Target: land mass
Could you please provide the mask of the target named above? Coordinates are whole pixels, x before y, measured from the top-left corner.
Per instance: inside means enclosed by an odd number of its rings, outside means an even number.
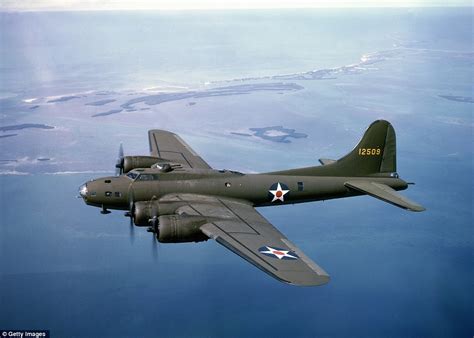
[[[471,97],[458,96],[448,95],[438,95],[439,97],[452,101],[468,103],[474,103],[474,99]]]
[[[96,101],[94,102],[87,103],[84,105],[95,106],[100,106],[105,105],[109,103],[117,101],[114,99],[105,99],[103,100]]]
[[[54,129],[54,127],[52,126],[47,125],[43,124],[38,124],[26,123],[28,124],[24,124],[12,125],[0,127],[0,131],[5,132],[5,131],[16,130],[29,129],[33,128],[40,129]]]
[[[92,115],[92,117],[109,116],[107,115],[117,114],[123,111],[123,109],[113,109],[111,110],[110,110],[106,112],[96,114]]]
[[[17,136],[19,134],[7,134],[3,135],[0,135],[0,138],[5,138]]]
[[[65,96],[49,100],[49,101],[46,102],[48,103],[65,102],[70,100],[80,98],[80,96],[72,95],[70,96]]]
[[[272,127],[256,128],[249,128],[249,130],[254,133],[230,132],[234,135],[248,137],[253,136],[257,137],[274,142],[283,143],[291,143],[290,137],[296,139],[301,138],[305,138],[309,135],[303,133],[299,133],[295,131],[295,129],[284,128],[283,126],[270,126]]]

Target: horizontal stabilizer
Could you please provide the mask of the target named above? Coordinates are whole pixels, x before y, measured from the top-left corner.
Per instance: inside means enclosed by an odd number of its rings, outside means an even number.
[[[336,162],[336,160],[330,159],[321,158],[320,160],[319,158],[319,162],[323,165],[326,165],[331,164]]]
[[[368,181],[349,181],[345,183],[346,188],[347,187],[366,194],[405,209],[419,212],[427,209],[403,196],[398,193],[393,189],[387,185]]]

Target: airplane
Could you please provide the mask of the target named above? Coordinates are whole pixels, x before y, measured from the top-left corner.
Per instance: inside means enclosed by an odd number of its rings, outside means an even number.
[[[150,156],[124,156],[121,145],[116,166],[117,176],[99,178],[83,184],[79,189],[79,193],[87,205],[100,208],[102,214],[110,213],[109,209],[124,210],[136,226],[148,228],[159,242],[166,243],[200,242],[212,239],[279,281],[298,286],[317,286],[329,282],[329,275],[290,241],[254,208],[259,207],[301,203],[364,195],[368,195],[410,211],[425,211],[424,207],[397,193],[411,185],[400,178],[396,171],[396,138],[393,126],[386,120],[377,120],[370,125],[360,141],[352,151],[338,160],[320,159],[322,165],[257,174],[249,174],[228,170],[215,170],[176,134],[163,130],[152,130],[148,131]]]

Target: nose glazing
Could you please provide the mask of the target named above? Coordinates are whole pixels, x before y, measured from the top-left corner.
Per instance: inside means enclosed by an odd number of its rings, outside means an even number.
[[[87,183],[84,184],[79,187],[79,192],[80,196],[84,199],[87,197],[88,190],[87,185]]]

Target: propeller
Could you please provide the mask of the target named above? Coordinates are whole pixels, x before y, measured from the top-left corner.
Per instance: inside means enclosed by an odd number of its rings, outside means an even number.
[[[155,235],[153,235],[152,242],[152,253],[153,261],[155,261],[156,262],[158,258],[158,242]]]
[[[130,233],[130,240],[132,244],[134,243],[135,235],[135,229],[134,231],[135,227],[133,221],[133,216],[130,216],[130,227],[129,225]]]
[[[152,245],[152,250],[153,260],[156,261],[157,261],[158,255],[158,242],[159,230],[158,223],[158,219],[155,215],[150,221],[150,223],[152,230],[153,234]]]
[[[115,173],[116,176],[123,174],[124,162],[124,154],[123,145],[124,144],[120,143],[118,157],[115,167],[116,168]]]
[[[133,190],[130,190],[129,193],[129,212],[128,210],[125,214],[126,217],[129,217],[130,221],[129,225],[130,231],[130,239],[132,244],[133,244],[135,235],[134,228],[135,228],[134,224],[135,210],[134,198],[133,194]]]
[[[159,221],[157,216],[155,216],[149,220],[150,224],[148,231],[153,233],[152,244],[152,252],[153,260],[157,262],[158,254]],[[135,211],[134,194],[132,189],[130,189],[128,194],[129,198],[129,210],[125,214],[126,217],[129,217],[130,221],[130,240],[133,245],[135,234],[134,226]]]
[[[159,224],[158,220],[158,216],[157,218],[156,216],[151,219],[150,218],[150,223],[151,227],[156,239],[158,239],[159,233],[159,229],[158,224]]]

